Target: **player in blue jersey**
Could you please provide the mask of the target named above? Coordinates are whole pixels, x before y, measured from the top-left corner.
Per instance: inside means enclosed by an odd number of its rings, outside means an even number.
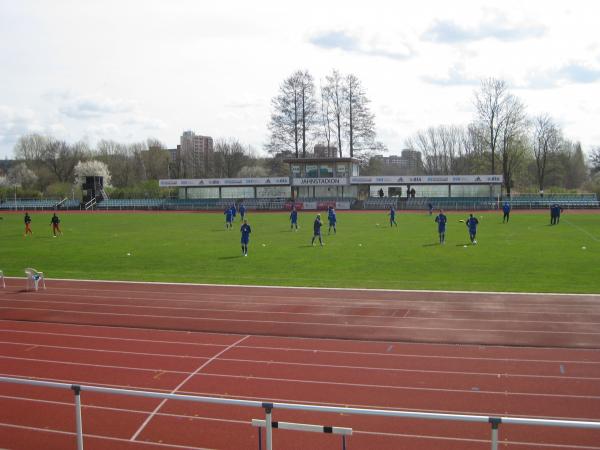
[[[328,219],[329,225],[328,234],[330,234],[332,227],[335,235],[336,233],[336,228],[337,218],[336,213],[333,207],[329,207],[328,210]]]
[[[241,242],[242,254],[246,257],[248,253],[248,249],[249,237],[251,232],[251,228],[248,224],[246,219],[244,219],[242,225],[240,229],[241,235]]]
[[[440,210],[440,211],[437,217],[436,215],[435,221],[438,225],[438,229],[439,237],[440,244],[445,244],[445,234],[446,228],[447,218],[444,214],[443,210]]]
[[[474,214],[470,214],[470,215],[466,222],[466,225],[469,231],[469,236],[472,244],[476,245],[477,243],[476,236],[478,223],[479,223],[477,218],[472,215]]]
[[[503,206],[503,223],[508,222],[511,209],[511,206],[509,202],[505,202]]]
[[[226,229],[231,229],[232,227],[233,216],[233,212],[231,208],[227,208],[224,213],[225,217],[225,221]]]
[[[239,207],[239,212],[241,220],[242,221],[243,221],[245,216],[246,210],[245,206],[242,204],[240,204]]]
[[[231,206],[232,216],[232,221],[234,221],[237,213],[237,211],[235,203],[234,202]]]
[[[321,246],[323,246],[323,243],[321,233],[321,228],[323,224],[321,220],[321,217],[319,213],[314,221],[313,228],[314,231],[311,243],[314,247],[314,242],[316,237],[318,237]]]
[[[394,207],[390,207],[390,210],[388,214],[390,218],[390,226],[391,228],[394,224],[396,227],[398,226],[395,220],[395,217],[396,213]]]
[[[561,208],[558,204],[554,204],[550,206],[551,218],[551,225],[555,225],[559,223],[560,219],[561,212],[563,211],[562,206]]]
[[[298,229],[298,213],[295,206],[294,206],[291,211],[290,216],[291,229],[297,231]]]

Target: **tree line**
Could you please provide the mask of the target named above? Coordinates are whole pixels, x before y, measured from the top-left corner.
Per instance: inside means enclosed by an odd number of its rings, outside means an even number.
[[[475,113],[472,122],[467,125],[445,125],[433,126],[417,132],[406,141],[406,147],[422,152],[423,172],[427,174],[502,174],[504,178],[504,189],[509,195],[513,188],[529,191],[533,190],[542,192],[549,187],[563,189],[578,189],[585,186],[589,189],[596,189],[593,174],[598,171],[600,159],[598,150],[592,153],[591,164],[596,169],[589,172],[580,143],[569,140],[564,134],[556,120],[547,114],[529,116],[522,101],[510,91],[505,80],[491,78],[482,81],[479,89],[475,91],[473,100]]]
[[[490,78],[483,81],[473,95],[474,114],[470,123],[432,126],[417,132],[405,141],[406,147],[422,154],[422,174],[503,174],[505,182],[505,192],[553,189],[583,189],[600,193],[600,146],[592,151],[587,164],[580,143],[568,139],[555,119],[548,114],[528,115],[524,103],[510,91],[505,80]],[[268,124],[269,136],[265,147],[270,156],[260,156],[256,150],[234,138],[215,139],[214,149],[198,177],[214,178],[284,176],[289,172],[283,158],[291,156],[310,157],[316,143],[336,152],[339,157],[356,157],[362,162],[364,172],[372,174],[381,169],[380,160],[371,156],[387,151],[385,146],[376,139],[375,121],[365,89],[355,75],[332,70],[317,88],[313,77],[308,70],[297,70],[284,80],[272,100],[272,111]],[[113,192],[120,196],[165,194],[158,187],[157,179],[189,177],[179,158],[173,159],[163,143],[153,138],[133,143],[123,143],[112,140],[101,140],[92,148],[85,140],[71,143],[49,136],[31,134],[20,137],[13,149],[17,163],[0,175],[0,197],[13,189],[20,189],[51,196],[68,195],[78,188],[73,183],[87,171],[101,172],[110,179]]]
[[[385,151],[384,145],[376,140],[375,118],[370,108],[370,101],[360,80],[353,74],[343,74],[333,69],[317,90],[314,79],[308,70],[297,70],[283,81],[276,96],[271,101],[272,111],[268,127],[271,136],[265,148],[272,154],[290,152],[296,157],[308,157],[314,145],[318,143],[329,149],[334,147],[340,157],[354,157],[365,160],[373,151]]]

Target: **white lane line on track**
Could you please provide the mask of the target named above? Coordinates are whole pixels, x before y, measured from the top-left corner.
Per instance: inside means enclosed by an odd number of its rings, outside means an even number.
[[[187,295],[194,298],[190,300],[182,300],[190,302],[205,302],[211,300],[197,300],[198,297],[210,297],[214,302],[214,298],[241,298],[243,301],[218,300],[224,302],[259,304],[273,304],[264,299],[275,299],[282,305],[306,306],[315,305],[321,305],[324,301],[332,305],[341,306],[350,304],[360,306],[373,306],[388,307],[391,303],[395,308],[404,305],[422,304],[445,305],[472,305],[475,299],[478,305],[497,305],[497,299],[493,298],[487,299],[478,297],[474,299],[457,300],[430,298],[421,300],[417,299],[391,298],[375,298],[371,297],[359,298],[343,297],[289,296],[274,295],[239,293],[240,294],[205,292],[188,292],[186,293],[177,293],[178,298]],[[0,291],[0,295],[6,296],[17,294],[20,298],[24,295],[34,296],[42,296],[61,295],[78,297],[119,298],[138,300],[164,300],[165,297],[149,298],[148,294],[168,295],[173,293],[160,291],[101,289],[64,287],[52,287],[52,292],[42,291],[28,293],[7,291]],[[584,307],[592,303],[597,303],[599,294],[584,294],[592,297],[583,302],[575,303],[577,300],[568,296],[576,294],[567,294],[567,303],[555,303],[561,299],[547,298],[531,303],[527,303],[521,299],[515,299],[515,306],[542,306],[547,307],[550,300],[550,306],[571,307],[575,304]],[[93,292],[93,295],[71,294],[75,291]],[[127,292],[141,295],[142,297],[126,296]],[[107,292],[98,296],[98,292]],[[500,294],[490,294],[496,296],[503,296]]]
[[[168,286],[196,286],[224,288],[268,289],[277,290],[283,289],[294,290],[336,291],[364,292],[411,293],[432,293],[455,294],[480,294],[503,295],[560,296],[593,296],[600,297],[600,294],[594,293],[563,293],[525,292],[481,291],[448,290],[382,289],[356,288],[292,286],[255,285],[233,284],[190,283],[164,282],[140,281],[101,280],[79,279],[52,278],[47,279],[64,282],[124,284],[137,284],[157,286],[163,285]],[[14,277],[6,277],[6,279],[16,279],[23,280],[22,278]]]
[[[570,420],[585,421],[598,421],[598,418],[594,417],[553,416],[543,415],[512,414],[504,411],[476,410],[461,411],[457,410],[411,408],[397,407],[374,404],[353,403],[349,402],[342,403],[322,401],[311,401],[287,398],[269,398],[268,401],[273,402],[328,406],[356,408],[385,410],[406,411],[438,413],[457,414],[499,416],[544,419]],[[265,401],[265,398],[252,396],[238,395],[234,397],[213,392],[189,391],[182,390],[178,392],[185,395],[208,397],[217,397],[243,399],[257,401]],[[170,391],[165,390],[146,388],[128,385],[94,384],[98,386],[116,388],[140,390],[165,393]],[[48,381],[53,381],[65,383],[78,384],[85,386],[86,382],[79,380],[71,380],[57,379],[45,377],[26,377],[30,379]],[[1,376],[23,378],[18,374],[12,374],[0,373]]]
[[[233,343],[229,346],[222,350],[207,361],[198,367],[195,371],[191,373],[177,386],[169,394],[174,394],[178,392],[183,386],[187,382],[196,375],[198,374],[206,367],[220,356],[226,352],[250,337],[250,335],[247,335]],[[134,442],[141,432],[145,429],[148,424],[165,403],[166,403],[167,399],[163,399],[160,403],[147,418],[133,435],[129,440]]]
[[[353,428],[353,433],[358,435],[377,436],[382,436],[398,438],[420,439],[456,442],[489,444],[489,439],[460,438],[448,436],[438,436],[401,433],[380,432],[360,430]],[[0,427],[36,432],[74,436],[74,432],[27,426],[4,423],[0,423]],[[503,445],[519,445],[531,447],[565,449],[564,444],[559,444],[532,442],[502,440]],[[159,443],[153,442],[135,441],[138,443],[150,446],[191,450],[212,450],[198,447],[182,446],[174,444]],[[125,439],[84,433],[85,437],[114,442],[130,442]],[[580,450],[600,450],[600,447],[575,445],[568,445],[568,448]],[[212,420],[200,417],[189,417],[189,419],[196,420]],[[225,422],[238,423],[235,421],[221,420]],[[247,422],[242,423],[247,425]]]
[[[521,330],[480,328],[455,328],[412,326],[378,325],[372,324],[348,324],[321,322],[283,321],[269,320],[260,320],[228,318],[220,318],[177,316],[166,316],[147,314],[137,314],[135,318],[146,318],[159,319],[200,321],[217,322],[238,322],[258,324],[259,323],[288,325],[305,326],[332,327],[345,328],[356,328],[406,330],[433,331],[466,332],[497,332],[509,334],[555,334],[562,335],[566,334],[571,335],[600,335],[600,332],[565,330],[566,331],[548,330]],[[68,313],[81,315],[123,317],[131,317],[132,314],[105,312],[96,312],[73,310],[66,310],[47,308],[28,308],[24,307],[16,308],[0,306],[0,309],[30,311],[35,311],[59,313]]]
[[[187,382],[195,376],[204,377],[216,377],[226,379],[254,380],[283,383],[291,383],[317,385],[322,385],[330,387],[351,387],[381,389],[392,391],[409,391],[455,393],[466,394],[487,395],[522,396],[599,400],[600,396],[590,395],[575,395],[529,392],[483,390],[440,388],[413,386],[404,386],[345,382],[321,380],[313,380],[245,375],[237,375],[208,372],[199,372],[217,357],[212,358],[191,374],[187,371],[165,370],[146,369],[137,367],[83,363],[14,357],[0,356],[0,359],[19,361],[37,362],[42,364],[74,366],[79,367],[92,367],[134,372],[162,372],[168,374],[189,375],[171,394],[176,393]],[[130,440],[134,440],[151,419],[157,410],[161,408],[167,400],[165,398],[137,432]],[[94,384],[92,381],[84,384]]]
[[[581,450],[600,450],[600,447],[592,446],[571,445],[557,444],[548,443],[530,442],[506,440],[502,440],[502,445],[505,446],[517,445],[521,446],[547,448],[552,448],[565,449],[565,448]],[[376,436],[384,436],[404,438],[430,439],[435,440],[440,438],[436,436],[399,433],[373,432],[360,430],[353,430],[353,434]],[[463,438],[458,438],[448,437],[446,438],[441,438],[449,441],[466,442],[479,442],[488,445],[489,447],[490,441],[489,439],[483,440]]]
[[[587,377],[564,375],[547,375],[547,368],[544,367],[544,374],[524,374],[512,372],[508,373],[495,371],[488,372],[466,371],[398,368],[394,367],[379,367],[372,365],[367,366],[335,364],[323,364],[288,361],[279,361],[255,359],[229,358],[220,358],[220,361],[248,363],[253,364],[267,364],[283,366],[289,366],[342,369],[347,370],[357,370],[391,372],[412,373],[443,374],[495,377],[501,376],[505,378],[524,378],[593,381],[600,381],[600,377]],[[200,356],[180,355],[116,350],[98,349],[36,344],[35,348],[66,350],[71,352],[76,351],[142,356],[171,359],[206,360],[210,357]],[[0,341],[0,345],[9,345],[31,347],[33,344]],[[567,361],[571,366],[578,363],[574,361]],[[497,362],[509,362],[505,360],[493,360]],[[552,361],[552,364],[558,364],[562,361]],[[158,371],[163,370],[157,368],[148,370]],[[238,348],[250,348],[246,346],[238,346]],[[401,355],[405,359],[409,355]],[[418,354],[414,358],[421,358]],[[600,360],[594,364],[600,364]]]
[[[210,417],[194,415],[192,416],[181,414],[158,412],[155,416],[165,417],[169,417],[185,419],[194,419],[219,422],[226,422],[247,425],[250,423],[245,420],[227,419],[223,419],[215,417]],[[39,403],[66,407],[71,411],[73,407],[73,402],[65,402],[53,400],[47,400],[36,398],[6,395],[0,395],[0,399]],[[143,410],[122,408],[107,406],[103,406],[88,404],[82,404],[82,408],[90,410],[112,411],[117,412],[123,412],[132,414],[147,415],[147,411]]]
[[[502,310],[501,313],[510,316],[510,319],[498,319],[436,316],[428,317],[420,317],[416,315],[421,311],[413,310],[411,316],[407,317],[409,309],[400,317],[389,315],[340,314],[338,310],[329,313],[259,310],[227,309],[217,308],[178,307],[171,305],[160,306],[140,305],[125,305],[121,303],[106,303],[65,301],[30,299],[13,299],[16,305],[11,309],[20,309],[19,306],[27,303],[55,305],[68,305],[117,308],[122,309],[130,308],[144,310],[190,311],[195,312],[228,313],[270,315],[319,317],[349,317],[365,319],[407,319],[418,321],[454,321],[514,323],[532,323],[578,325],[600,325],[600,321],[596,322],[590,321],[581,322],[571,321],[531,320],[515,319],[514,314],[535,314],[539,316],[539,312],[532,313]],[[473,310],[468,312],[474,312],[482,314],[497,315],[499,311],[495,310],[484,311]],[[588,312],[579,314],[588,317],[599,314],[592,314]],[[451,313],[458,312],[441,310],[436,312]],[[11,308],[5,300],[4,308]],[[430,309],[426,309],[422,312],[428,313]],[[341,309],[348,309],[349,305]],[[562,312],[555,314],[562,316]]]
[[[19,425],[3,423],[0,423],[0,427],[15,429],[18,429],[31,432],[38,432],[54,434],[66,435],[75,437],[76,433],[67,431],[42,428]],[[184,446],[173,444],[169,444],[153,442],[136,441],[140,444],[156,447],[192,450],[215,450],[209,448]],[[127,443],[129,440],[122,438],[113,437],[84,433],[84,438],[98,439],[113,442],[118,442]]]
[[[570,353],[598,353],[598,361],[562,359],[529,359],[525,358],[489,357],[442,355],[428,355],[407,353],[367,352],[340,350],[333,350],[314,348],[305,348],[274,346],[238,345],[237,349],[248,349],[271,350],[289,352],[319,353],[364,356],[414,358],[435,359],[497,361],[505,362],[544,363],[600,364],[600,350],[575,348],[545,349],[549,350],[566,351]],[[226,347],[228,344],[210,344],[194,342],[122,338],[103,336],[95,336],[76,334],[28,331],[30,330],[0,330],[0,333],[30,334],[63,337],[86,338],[100,340],[165,344],[217,347]],[[449,347],[456,348],[457,344],[402,343],[394,345],[413,346]],[[486,346],[486,348],[495,348],[512,350],[531,349],[538,351],[538,348],[493,346]],[[473,344],[461,344],[460,347],[468,347],[477,348],[481,346]],[[286,340],[292,339],[296,340],[305,338],[280,338]],[[307,338],[316,342],[324,339]],[[373,343],[379,344],[383,343],[388,344],[390,343],[373,341]],[[340,341],[346,343],[359,341],[348,341]],[[22,343],[26,345],[37,345],[29,343]],[[239,336],[237,333],[229,336]]]

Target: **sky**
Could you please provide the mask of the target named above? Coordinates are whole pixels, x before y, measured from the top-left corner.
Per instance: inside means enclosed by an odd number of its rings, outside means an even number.
[[[311,71],[318,86],[332,69],[355,74],[361,81],[374,111],[378,137],[394,155],[402,151],[409,136],[430,126],[467,124],[475,118],[474,95],[482,79],[493,77],[506,80],[512,93],[522,100],[531,116],[548,113],[559,123],[568,139],[581,141],[585,151],[600,146],[600,3],[588,0],[448,1],[421,0],[417,2],[326,0],[280,1],[115,0],[0,0],[0,158],[12,158],[15,141],[24,134],[38,132],[72,142],[85,139],[92,147],[101,138],[133,143],[153,136],[172,149],[185,129],[216,138],[234,137],[262,152],[267,139],[271,102],[283,80],[299,68]]]

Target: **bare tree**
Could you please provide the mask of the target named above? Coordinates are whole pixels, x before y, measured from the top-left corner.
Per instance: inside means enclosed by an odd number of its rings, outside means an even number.
[[[302,149],[302,156],[305,157],[313,127],[316,121],[317,105],[315,98],[315,90],[313,78],[308,71],[296,71],[293,75],[286,79],[281,86],[279,94],[272,101],[273,110],[269,126],[271,138],[267,147],[269,151],[273,153],[289,150],[295,151],[295,157],[299,157],[300,149]]]
[[[315,87],[313,78],[307,70],[299,74],[300,86],[301,121],[302,143],[302,154],[305,158],[309,141],[313,134],[312,131],[317,119],[317,104],[315,98]]]
[[[236,139],[231,138],[229,139],[220,139],[215,142],[215,176],[229,178],[238,176],[239,172],[247,163],[248,159],[246,150],[242,144]]]
[[[504,119],[500,128],[500,152],[504,182],[506,193],[510,196],[512,186],[514,182],[513,177],[517,169],[523,162],[526,150],[525,137],[527,123],[527,119],[524,106],[519,99],[509,94],[504,101]]]
[[[317,134],[326,144],[327,148],[331,148],[334,118],[332,107],[329,100],[330,96],[329,86],[321,86],[320,93],[320,107],[321,105],[319,121],[320,123],[320,128]]]
[[[595,147],[590,153],[589,157],[589,161],[591,165],[591,169],[592,173],[596,173],[600,172],[600,147]]]
[[[477,116],[481,125],[485,127],[487,131],[484,137],[491,154],[491,173],[495,175],[495,169],[496,153],[498,146],[498,139],[500,138],[502,127],[504,126],[506,105],[509,95],[507,86],[505,81],[492,78],[483,80],[479,91],[475,93],[475,104],[477,111]]]
[[[49,139],[41,156],[41,160],[50,170],[56,178],[58,182],[72,182],[74,175],[74,169],[78,162],[89,155],[89,149],[86,143],[80,142],[70,145],[64,141]]]
[[[360,152],[367,152],[372,151],[375,146],[375,133],[374,116],[370,110],[369,105],[369,100],[358,78],[354,74],[346,75],[344,89],[344,99],[346,106],[346,118],[345,123],[350,157],[354,157],[355,151]]]
[[[15,145],[14,149],[15,159],[22,160],[29,162],[39,162],[42,158],[47,145],[50,140],[49,137],[34,133],[20,137]]]
[[[533,149],[536,167],[536,178],[540,192],[543,192],[548,159],[553,154],[557,152],[559,148],[561,139],[559,129],[550,116],[546,114],[537,116],[534,120]]]
[[[327,84],[325,87],[325,94],[328,106],[328,110],[331,115],[333,131],[337,141],[337,148],[341,158],[343,155],[343,143],[342,138],[344,130],[344,117],[345,113],[344,100],[344,81],[341,75],[337,70],[333,70],[331,74],[326,78]]]

